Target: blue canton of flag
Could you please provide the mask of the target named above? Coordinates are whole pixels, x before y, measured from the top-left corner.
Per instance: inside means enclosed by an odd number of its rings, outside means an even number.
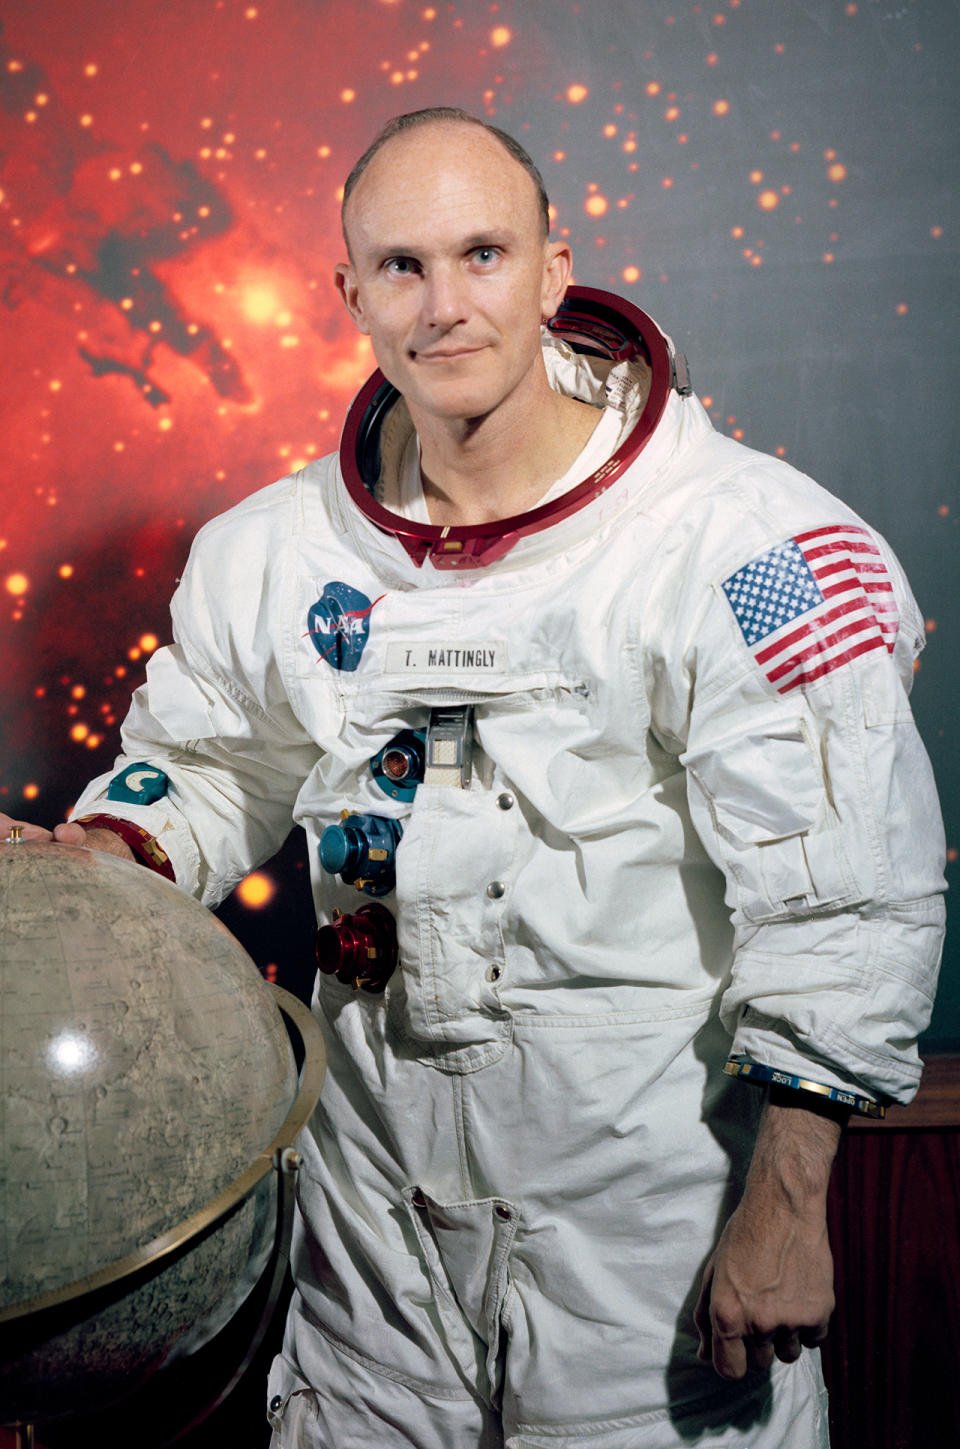
[[[747,643],[751,646],[823,601],[823,596],[798,544],[791,538],[750,562],[724,582],[723,587],[730,601]]]
[[[866,529],[847,525],[833,525],[800,534],[779,544],[737,570],[722,585],[747,644],[768,680],[784,693],[808,683],[874,649],[893,650],[898,624],[898,612],[892,586],[879,550]]]

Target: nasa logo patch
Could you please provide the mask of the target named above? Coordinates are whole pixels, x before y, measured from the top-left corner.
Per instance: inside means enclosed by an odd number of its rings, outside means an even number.
[[[127,767],[109,783],[107,795],[108,800],[145,805],[153,803],[167,794],[169,787],[169,778],[164,771],[146,762],[137,762]]]
[[[324,587],[321,596],[311,607],[308,614],[308,633],[320,659],[338,671],[351,672],[356,670],[369,637],[369,614],[384,595],[372,602],[360,591],[341,581],[330,581]]]

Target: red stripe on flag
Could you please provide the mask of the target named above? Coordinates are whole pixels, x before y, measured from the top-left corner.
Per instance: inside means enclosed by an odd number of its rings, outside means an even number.
[[[881,638],[869,638],[849,650],[826,661],[815,669],[801,672],[797,679],[780,687],[778,692],[785,693],[803,684],[812,682],[842,665],[851,661],[865,653],[877,648],[886,648]]]
[[[855,590],[862,596],[864,592],[859,579],[854,575],[849,578],[820,588],[825,598],[829,598]]]
[[[795,535],[795,542],[801,544],[807,540],[829,536],[834,536],[840,533],[851,533],[861,536],[867,536],[867,530],[863,527],[851,524],[844,525],[836,524],[821,527]]]
[[[842,550],[846,553],[869,554],[875,557],[879,556],[877,548],[869,541],[862,542],[850,539],[838,538],[835,542],[812,547],[804,548],[802,551],[808,562],[835,554]]]
[[[824,612],[817,612],[814,618],[760,651],[755,651],[754,658],[761,664],[781,653],[787,648],[810,634],[814,628],[829,624],[858,608],[864,607],[860,599],[855,599]]]
[[[818,580],[841,571],[854,573],[858,572],[846,556],[842,556],[833,562],[819,565],[811,571]]]
[[[781,665],[767,672],[767,676],[773,683],[798,665],[804,664],[809,659],[824,653],[835,644],[876,628],[875,622],[872,618],[866,617],[855,621],[829,635],[817,638],[806,650],[795,653]]]

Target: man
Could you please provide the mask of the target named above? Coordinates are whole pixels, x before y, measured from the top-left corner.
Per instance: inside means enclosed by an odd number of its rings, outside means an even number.
[[[824,1198],[843,1115],[912,1096],[920,1076],[914,1038],[927,1021],[941,933],[942,848],[932,784],[905,697],[923,625],[894,557],[848,509],[791,469],[715,435],[666,339],[636,310],[600,294],[580,293],[545,336],[571,282],[570,248],[549,238],[541,178],[515,142],[458,111],[400,117],[362,158],[344,189],[345,261],[335,282],[385,375],[366,387],[346,423],[343,452],[257,494],[202,531],[172,609],[178,644],[156,654],[124,728],[124,753],[112,776],[93,782],[56,838],[136,854],[212,904],[279,846],[293,817],[306,827],[320,921],[316,1010],[327,1032],[328,1078],[304,1151],[293,1265],[297,1290],[268,1394],[276,1444],[343,1449],[543,1449],[825,1445],[825,1409],[817,1356],[834,1300]],[[765,1102],[748,1080],[778,1083]]]

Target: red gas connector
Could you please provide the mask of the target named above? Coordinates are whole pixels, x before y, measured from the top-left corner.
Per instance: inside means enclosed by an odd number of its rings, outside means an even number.
[[[314,947],[318,968],[323,974],[335,975],[340,982],[371,993],[382,993],[397,964],[398,954],[396,927],[392,914],[383,906],[372,902],[349,916],[336,911],[330,924],[318,927]]]

